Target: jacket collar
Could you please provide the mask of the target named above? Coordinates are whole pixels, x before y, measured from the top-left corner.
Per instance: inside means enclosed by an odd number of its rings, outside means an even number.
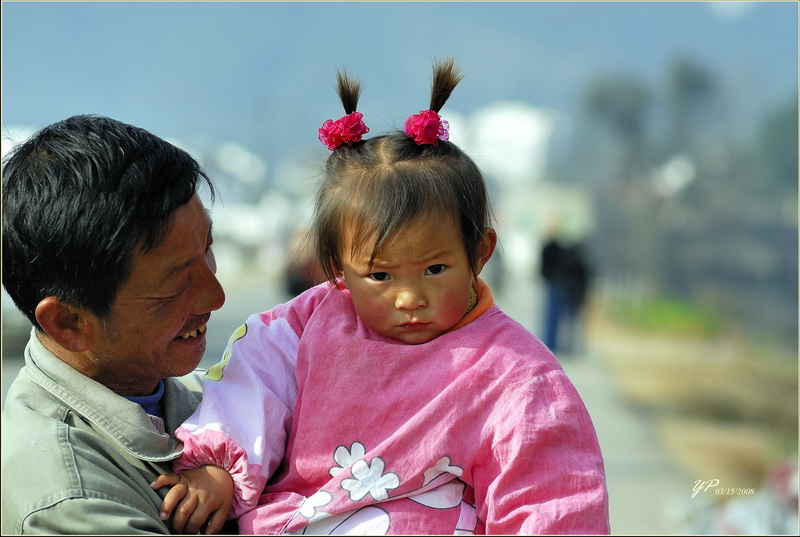
[[[29,378],[51,394],[65,406],[73,411],[121,451],[140,459],[156,462],[172,460],[180,454],[182,445],[169,434],[193,411],[197,404],[193,396],[172,378],[165,379],[165,392],[163,400],[166,433],[161,433],[141,406],[118,395],[103,385],[80,373],[65,363],[42,345],[34,328],[25,351],[25,363]]]

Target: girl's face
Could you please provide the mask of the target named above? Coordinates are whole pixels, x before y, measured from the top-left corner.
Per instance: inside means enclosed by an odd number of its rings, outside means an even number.
[[[362,321],[378,333],[408,344],[421,344],[432,340],[453,327],[466,314],[471,292],[473,275],[460,234],[452,218],[427,217],[411,224],[389,240],[378,253],[370,268],[371,246],[352,253],[352,237],[346,234],[343,255],[342,283],[350,290],[355,308]],[[489,227],[479,250],[477,260],[477,274],[492,255],[496,242],[496,233]]]

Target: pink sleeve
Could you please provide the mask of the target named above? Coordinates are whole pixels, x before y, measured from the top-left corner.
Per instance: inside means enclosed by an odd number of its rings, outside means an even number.
[[[185,443],[181,456],[173,462],[173,471],[178,472],[199,467],[205,465],[214,465],[226,468],[234,479],[234,498],[229,517],[236,518],[252,509],[256,504],[266,481],[264,469],[259,465],[251,463],[245,452],[234,440],[220,432],[212,430],[207,430],[197,433],[193,433],[180,426],[176,431],[176,436]]]
[[[562,371],[554,370],[533,379],[516,390],[503,406],[496,410],[486,430],[474,473],[476,500],[480,518],[486,521],[486,534],[609,534],[608,500],[603,461],[593,424],[578,393]]]
[[[183,453],[173,466],[176,471],[212,464],[226,468],[234,478],[234,502],[231,515],[237,517],[255,506],[264,486],[282,460],[292,421],[292,416],[297,394],[297,384],[295,371],[299,339],[306,321],[327,289],[321,287],[313,289],[293,300],[264,313],[252,315],[231,337],[221,362],[210,368],[203,381],[203,400],[194,413],[175,433],[184,443]]]

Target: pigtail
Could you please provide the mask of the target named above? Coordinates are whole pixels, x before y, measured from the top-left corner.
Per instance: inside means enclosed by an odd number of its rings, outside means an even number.
[[[349,75],[343,70],[337,70],[337,91],[346,113],[343,117],[335,121],[331,119],[325,121],[318,132],[318,139],[331,150],[334,150],[343,144],[350,145],[360,142],[369,129],[362,120],[363,115],[356,110],[361,88],[360,82]]]
[[[351,76],[344,70],[337,70],[337,92],[341,101],[346,114],[350,114],[356,110],[361,91],[361,84],[359,80]]]
[[[455,59],[451,57],[444,60],[436,60],[433,67],[433,77],[430,106],[430,110],[438,113],[449,98],[452,92],[464,76],[459,67],[455,65]]]
[[[460,68],[456,66],[453,57],[443,60],[435,60],[433,68],[433,77],[431,95],[430,108],[408,117],[403,124],[403,133],[418,145],[431,145],[435,147],[439,145],[439,141],[449,141],[449,125],[438,113],[450,96],[453,90],[463,77]]]

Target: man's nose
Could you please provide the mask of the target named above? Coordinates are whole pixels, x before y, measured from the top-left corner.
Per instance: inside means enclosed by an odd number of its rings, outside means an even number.
[[[202,275],[198,279],[196,288],[198,294],[198,298],[195,304],[195,314],[201,314],[217,310],[224,304],[225,298],[225,294],[220,282],[216,276],[216,263],[212,253],[205,266],[201,269]]]

